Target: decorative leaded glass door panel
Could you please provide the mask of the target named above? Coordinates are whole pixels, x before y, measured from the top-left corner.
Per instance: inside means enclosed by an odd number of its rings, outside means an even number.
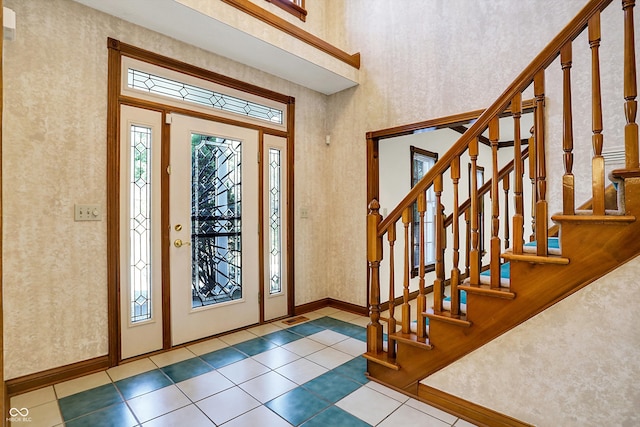
[[[162,271],[161,182],[161,152],[162,116],[160,112],[128,106],[121,106],[120,191],[120,265],[120,300],[121,360],[162,349],[163,342]]]
[[[258,226],[260,220],[259,205],[258,132],[254,130],[173,114],[171,126],[169,219],[170,223],[170,268],[172,344],[176,345],[258,322],[259,255]]]

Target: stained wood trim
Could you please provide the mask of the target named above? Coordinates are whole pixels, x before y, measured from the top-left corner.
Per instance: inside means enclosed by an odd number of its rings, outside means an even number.
[[[409,124],[384,129],[367,133],[367,137],[374,139],[383,139],[396,137],[410,134],[417,130],[434,127],[437,129],[450,127],[465,124],[472,120],[477,119],[485,110],[474,110],[468,112],[456,114]],[[522,101],[523,113],[528,113],[533,111],[535,104],[534,98]],[[508,107],[499,117],[511,116],[511,112]]]
[[[294,178],[295,174],[294,165],[295,152],[294,148],[295,132],[295,98],[290,97],[287,106],[287,128],[288,134],[286,135],[287,141],[287,225],[288,229],[286,242],[287,246],[287,296],[288,300],[287,305],[287,313],[292,316],[295,311],[295,264],[294,260],[295,248],[295,195]]]
[[[0,351],[0,378],[2,386],[0,389],[0,400],[2,407],[1,425],[6,426],[6,410],[9,405],[8,395],[4,378],[4,351]],[[3,313],[3,261],[2,257],[3,245],[2,233],[0,233],[0,349],[4,348],[3,338],[4,334]],[[3,120],[3,60],[3,43],[0,43],[0,128],[2,128]],[[2,132],[0,132],[0,230],[4,229],[3,228],[2,220],[3,216],[2,179]],[[3,0],[0,0],[0,22],[3,22]]]
[[[294,311],[294,315],[299,315],[303,314],[327,307],[333,307],[342,310],[365,316],[368,316],[368,308],[354,304],[337,300],[330,298],[325,298],[319,300],[296,306]]]
[[[527,423],[474,403],[423,384],[418,384],[418,399],[423,402],[445,411],[465,420],[480,426],[501,427],[533,427],[533,425]]]
[[[16,395],[76,378],[96,372],[104,370],[110,367],[110,360],[109,356],[105,355],[99,357],[31,374],[6,381],[7,392],[10,397]]]
[[[251,84],[202,68],[131,45],[119,41],[115,39],[108,38],[108,46],[112,49],[117,50],[124,56],[161,66],[180,73],[184,73],[225,86],[261,97],[284,103],[289,103],[292,97]]]
[[[287,153],[288,189],[287,198],[288,220],[287,262],[288,266],[288,314],[293,316],[295,295],[294,254],[294,147],[295,98],[253,85],[179,61],[124,43],[109,37],[107,42],[109,67],[107,117],[107,238],[108,290],[109,354],[110,366],[114,366],[121,362],[120,333],[120,309],[119,286],[120,275],[119,220],[119,185],[120,155],[119,136],[120,132],[119,111],[121,104],[158,111],[162,113],[162,129],[164,141],[169,141],[170,128],[166,123],[166,113],[177,113],[256,130],[262,135],[267,134],[287,138]],[[286,104],[287,112],[287,127],[285,131],[263,127],[259,125],[146,100],[120,94],[121,76],[121,56],[133,58],[247,93]],[[171,348],[171,335],[169,277],[168,272],[163,269],[163,351]],[[163,212],[167,212],[168,200],[168,178],[163,173]],[[163,144],[163,171],[168,164],[169,144]],[[169,218],[162,216],[163,239],[168,237]],[[168,266],[168,248],[163,248],[162,263]]]
[[[248,0],[220,0],[268,24],[332,56],[357,69],[360,69],[360,53],[349,54],[334,46],[314,35],[290,23],[284,19],[264,9]]]
[[[119,293],[120,285],[119,262],[120,251],[119,242],[119,220],[120,204],[119,197],[120,179],[119,174],[120,164],[120,148],[118,142],[120,130],[118,97],[120,90],[121,71],[120,62],[120,43],[113,39],[108,39],[108,73],[107,92],[108,96],[107,103],[107,163],[106,167],[107,197],[107,210],[106,215],[107,237],[108,323],[108,357],[110,366],[115,366],[121,358],[120,337],[120,314]]]
[[[297,17],[302,21],[306,21],[307,12],[304,8],[304,5],[297,5],[294,1],[288,0],[265,0]]]

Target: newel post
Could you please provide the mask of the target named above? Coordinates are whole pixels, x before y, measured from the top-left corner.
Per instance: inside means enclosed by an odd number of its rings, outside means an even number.
[[[369,286],[370,292],[370,322],[367,327],[367,351],[371,353],[378,353],[383,351],[383,327],[380,321],[380,276],[379,271],[382,258],[382,238],[378,236],[378,227],[381,221],[381,215],[379,214],[380,204],[375,198],[369,205],[369,212],[367,218],[367,257],[370,274],[370,282]]]

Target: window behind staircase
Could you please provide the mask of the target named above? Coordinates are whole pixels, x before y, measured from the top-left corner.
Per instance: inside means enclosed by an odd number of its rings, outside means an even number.
[[[435,268],[435,195],[432,187],[426,192],[426,208],[424,224],[424,261],[425,271],[433,271]],[[410,150],[411,156],[411,188],[430,170],[438,159],[438,154],[417,147],[411,146]],[[413,213],[412,222],[412,277],[418,276],[420,257],[419,253],[420,231],[420,220],[418,212],[417,203],[414,203],[412,213]]]

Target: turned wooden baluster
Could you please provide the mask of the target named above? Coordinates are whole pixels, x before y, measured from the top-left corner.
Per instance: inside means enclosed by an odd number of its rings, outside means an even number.
[[[535,233],[537,245],[537,256],[548,256],[548,204],[546,200],[546,174],[545,141],[544,100],[545,82],[545,77],[544,70],[540,70],[534,78],[535,112],[535,118],[534,133],[536,150],[536,184],[537,194],[535,214]]]
[[[523,193],[523,166],[521,140],[522,95],[519,92],[513,99],[511,103],[511,112],[513,116],[514,124],[514,197],[515,213],[513,219],[513,254],[522,254],[524,241],[524,216]],[[507,207],[508,205],[505,201]]]
[[[624,12],[624,90],[626,123],[625,128],[625,161],[627,169],[638,169],[639,165],[638,126],[636,122],[637,106],[636,98],[637,94],[636,64],[635,51],[634,22],[633,10],[635,5],[635,0],[622,0],[622,8]]]
[[[380,205],[378,201],[374,199],[369,203],[369,213],[367,217],[367,256],[370,273],[370,322],[367,326],[367,352],[378,353],[383,351],[383,327],[380,321],[380,277],[379,273],[380,263],[382,259],[382,238],[378,236],[378,226],[381,221],[381,216],[379,213]]]
[[[534,132],[535,134],[535,124],[530,130],[531,135],[528,140],[529,152],[529,176],[532,188],[531,195],[531,230],[530,241],[535,241],[535,232],[536,228],[535,217],[535,213],[537,197],[536,188],[536,150]]]
[[[563,214],[568,215],[575,215],[575,187],[574,176],[572,172],[573,164],[573,137],[572,118],[571,83],[572,51],[572,45],[569,41],[561,50],[561,65],[563,72],[563,137],[564,165],[565,173],[563,176]]]
[[[418,196],[417,201],[417,206],[419,218],[419,252],[418,263],[419,287],[417,299],[417,338],[424,338],[426,335],[425,324],[423,314],[426,310],[425,277],[425,266],[424,262],[425,258],[425,225],[426,197],[425,192],[421,192]]]
[[[470,273],[470,285],[479,286],[480,265],[479,246],[479,213],[478,208],[479,204],[478,195],[477,168],[478,146],[478,138],[474,138],[469,145],[469,155],[471,163],[470,184],[470,193],[471,240],[471,244],[469,256]]]
[[[491,288],[498,288],[500,285],[500,267],[501,241],[499,235],[499,205],[498,182],[498,152],[499,130],[499,117],[492,118],[489,124],[489,139],[491,144],[492,154],[492,184],[491,189],[492,217],[491,228],[492,232],[490,244],[490,252]]]
[[[410,207],[403,209],[402,220],[404,227],[404,239],[405,243],[404,258],[404,270],[403,293],[402,316],[402,334],[409,334],[410,330],[411,316],[409,300],[410,269],[410,241],[409,229],[412,217],[412,212]]]
[[[453,209],[452,216],[453,220],[452,224],[453,240],[453,266],[451,272],[450,284],[451,300],[451,307],[450,311],[452,316],[459,316],[460,310],[460,299],[458,289],[460,279],[459,260],[459,210],[458,195],[460,175],[460,157],[456,156],[452,162],[450,172],[453,185]]]
[[[441,200],[441,196],[443,188],[442,175],[438,175],[434,181],[435,203],[435,273],[436,277],[434,281],[434,302],[433,308],[436,313],[441,312],[443,308],[442,305],[444,293],[444,283],[445,279],[444,274],[444,247],[443,243],[444,233],[444,228],[442,216]]]
[[[470,263],[471,234],[471,213],[470,208],[466,208],[464,216],[466,226],[465,231],[465,274],[464,272],[465,277],[469,277],[470,271],[469,267]]]
[[[600,80],[599,49],[601,37],[600,20],[600,13],[596,12],[589,21],[588,25],[589,43],[591,48],[592,58],[592,129],[593,133],[592,140],[593,149],[592,166],[592,195],[593,215],[605,215],[605,197],[604,199],[605,180],[604,159],[602,155],[603,143],[603,137],[602,132],[603,128],[602,119],[601,88]]]
[[[395,306],[395,262],[394,249],[396,237],[396,222],[388,228],[389,256],[389,272],[390,276],[389,285],[389,307],[388,330],[388,334],[395,333],[396,331]],[[395,358],[396,352],[395,344],[394,346],[390,340],[388,340],[388,354],[390,358]]]
[[[509,200],[510,180],[509,175],[505,175],[502,182],[503,183],[504,199],[505,213],[504,218],[506,219],[504,222],[504,241],[505,249],[510,247],[510,234],[509,223],[508,219],[510,215],[509,208]]]

